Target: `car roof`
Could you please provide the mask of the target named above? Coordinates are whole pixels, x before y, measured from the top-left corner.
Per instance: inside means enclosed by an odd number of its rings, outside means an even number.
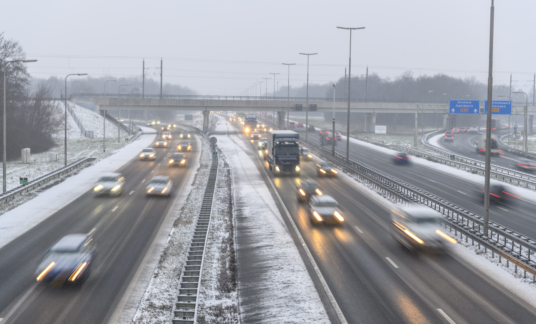
[[[144,148],[143,151],[148,151],[146,150],[154,151],[154,149],[152,148]]]
[[[180,144],[188,144],[191,142],[187,141],[180,141]]]
[[[174,153],[173,152],[172,157],[175,156],[175,157],[180,156],[185,157],[185,154],[183,153]]]
[[[171,179],[167,176],[156,176],[152,178],[151,181],[158,180],[165,180],[167,181]]]
[[[51,251],[64,252],[74,252],[78,250],[82,244],[86,242],[88,238],[87,234],[69,234],[62,238],[51,247]]]
[[[103,174],[101,177],[101,178],[104,177],[120,177],[123,175],[120,173],[105,173],[107,174]]]
[[[417,218],[422,217],[441,217],[440,213],[428,207],[420,205],[408,205],[410,206],[397,207],[405,213]]]

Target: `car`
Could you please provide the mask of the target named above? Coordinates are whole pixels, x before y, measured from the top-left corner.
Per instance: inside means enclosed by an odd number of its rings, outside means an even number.
[[[446,133],[445,131],[444,141],[447,142],[453,142],[455,138],[454,132],[452,131],[447,131]]]
[[[184,138],[191,138],[191,134],[189,132],[181,131],[179,135],[179,138],[183,139]]]
[[[410,163],[410,158],[407,153],[402,152],[398,152],[393,155],[393,163],[397,165],[409,165]]]
[[[180,151],[184,152],[187,151],[191,151],[191,145],[189,141],[180,141],[180,142],[177,147],[177,150]]]
[[[319,195],[318,196],[324,195],[323,194],[318,185],[315,181],[311,180],[303,180],[297,188],[298,190],[297,198],[299,202],[306,202],[313,196]]]
[[[156,121],[152,121],[151,124],[152,125],[156,125]]]
[[[454,133],[460,133],[461,132],[461,128],[453,128],[452,131]]]
[[[335,132],[335,136],[337,140],[342,139],[342,134],[339,132]]]
[[[165,196],[170,197],[172,188],[172,183],[171,179],[167,176],[154,176],[150,181],[146,188],[146,192],[147,196]]]
[[[93,189],[95,195],[103,195],[118,196],[122,194],[124,189],[125,179],[123,175],[119,173],[110,173],[102,176],[97,182]]]
[[[186,157],[184,153],[173,153],[170,158],[168,162],[168,165],[171,167],[177,166],[178,167],[185,167],[187,162],[187,161]]]
[[[520,199],[520,197],[514,194],[509,187],[501,183],[490,183],[490,204],[497,204],[509,205],[513,203],[516,199]],[[480,194],[481,202],[485,201],[484,200],[485,194],[485,189],[483,188]]]
[[[314,131],[312,132],[316,131],[316,127],[312,125],[309,125],[307,128],[308,133],[310,131]]]
[[[155,142],[155,147],[158,148],[167,148],[168,146],[168,142],[164,140],[159,140]]]
[[[168,131],[164,131],[162,135],[162,139],[169,140],[173,139],[172,138],[172,136],[170,132]]]
[[[468,129],[468,133],[477,134],[479,130],[478,126],[477,125],[473,125]]]
[[[150,126],[155,125],[153,124],[150,122],[149,123],[148,121],[147,126]]]
[[[140,154],[140,160],[155,160],[156,158],[156,151],[152,148],[144,148]]]
[[[531,171],[531,172],[536,170],[536,161],[524,158],[520,159],[518,159],[514,164],[515,167],[523,171]]]
[[[312,154],[309,150],[308,148],[304,147],[300,147],[300,155],[302,160],[306,160],[311,161],[313,159],[313,155]]]
[[[161,122],[160,121],[156,121],[156,124],[159,125],[160,125]]]
[[[256,139],[260,139],[260,137],[261,137],[259,132],[255,131],[251,133],[250,138],[254,140]]]
[[[334,145],[333,144],[334,142],[336,147],[337,145],[338,140],[336,137],[334,141],[333,140],[334,138],[329,134],[323,134],[325,135],[320,135],[319,140],[321,145],[330,147]]]
[[[73,284],[81,285],[89,276],[95,255],[95,244],[92,235],[77,233],[79,234],[70,234],[63,237],[47,250],[35,273],[36,281],[41,282],[54,283],[54,285]]]
[[[318,175],[321,176],[337,176],[338,172],[335,168],[334,164],[330,162],[321,162],[316,165],[317,167]]]
[[[258,142],[258,149],[263,149],[263,150],[267,148],[267,138],[261,138]]]
[[[460,133],[464,133],[467,132],[467,128],[465,127],[460,127],[459,130]]]
[[[391,234],[399,244],[408,249],[417,252],[433,252],[435,253],[444,251],[448,243],[456,244],[457,241],[445,232],[443,225],[444,219],[440,213],[428,207],[415,204],[402,207],[393,207],[391,210]]]
[[[345,221],[341,211],[339,210],[337,201],[333,197],[326,195],[318,195],[312,196],[309,200],[309,213],[310,219],[313,224],[327,223],[336,224],[341,224]]]

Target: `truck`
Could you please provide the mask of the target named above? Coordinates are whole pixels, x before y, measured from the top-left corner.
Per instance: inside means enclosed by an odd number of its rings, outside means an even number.
[[[476,143],[476,152],[478,153],[485,154],[486,152],[486,134],[484,133],[479,133],[477,142]],[[500,153],[498,146],[498,138],[496,134],[491,134],[491,142],[490,146],[491,150],[491,155],[499,155]]]
[[[301,170],[300,165],[299,134],[296,132],[288,130],[272,130],[268,132],[267,141],[267,154],[266,159],[269,165],[270,171],[276,176],[284,174],[299,175]]]
[[[247,115],[245,116],[244,129],[245,133],[250,133],[256,129],[257,127],[257,116],[255,115]]]

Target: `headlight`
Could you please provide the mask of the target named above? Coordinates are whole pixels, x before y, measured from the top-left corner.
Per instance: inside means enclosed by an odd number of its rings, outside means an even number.
[[[36,281],[41,281],[52,269],[56,264],[56,262],[51,262],[39,275],[36,279],[38,280]]]
[[[265,153],[268,154],[268,150],[265,150]]]
[[[114,186],[111,190],[112,191],[114,192],[120,189],[122,187],[119,185]]]
[[[276,165],[275,169],[278,173],[280,170],[281,169],[277,166]]]
[[[306,196],[306,194],[303,189],[300,188],[299,191],[302,196]]]
[[[140,157],[144,157],[145,155],[144,154],[140,154]]]
[[[95,192],[100,191],[103,187],[103,185],[97,185],[94,189]]]
[[[168,192],[166,191],[170,188],[167,187],[163,189],[161,193],[164,194],[162,193]]]
[[[188,134],[188,138],[190,138],[190,134]]]
[[[312,158],[313,157],[312,154],[308,154],[307,156],[308,158]]]
[[[323,193],[318,189],[317,189],[314,191],[318,194],[317,195],[321,196]]]
[[[338,174],[338,171],[337,171],[333,169],[331,171],[333,172],[331,173]]]
[[[153,154],[150,154],[150,157],[154,157],[155,156],[154,152]]]
[[[191,146],[188,146],[187,149],[190,150],[191,148]]]
[[[167,146],[167,143],[164,143],[164,146]]]
[[[186,163],[186,160],[183,159],[180,163],[182,164]]]
[[[296,166],[295,169],[295,171],[300,171],[301,170],[300,166]]]
[[[169,163],[173,163],[174,161],[175,160],[171,159],[170,158]]]
[[[448,241],[453,244],[456,244],[457,242],[457,240],[451,237],[445,233],[439,230],[439,229],[435,232],[440,236]]]
[[[159,146],[159,143],[157,141],[156,145]]]
[[[327,172],[325,170],[321,169],[319,171],[325,174]]]
[[[182,150],[182,146],[178,146],[178,148],[177,146],[178,150]]]
[[[151,193],[154,189],[154,187],[150,187],[152,188],[148,189],[147,193]]]
[[[322,221],[322,219],[320,215],[315,211],[314,210],[313,214],[318,221]]]
[[[335,210],[334,215],[340,222],[343,222],[344,220],[343,216],[337,211],[336,212]]]
[[[250,130],[250,129],[246,127],[245,130],[245,132],[249,132]]]

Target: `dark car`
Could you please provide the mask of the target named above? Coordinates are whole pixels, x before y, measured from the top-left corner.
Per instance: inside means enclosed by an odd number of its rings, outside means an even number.
[[[536,161],[528,159],[523,158],[516,161],[514,164],[515,167],[523,171],[528,171],[532,172],[536,170]]]
[[[444,141],[447,142],[453,142],[455,138],[454,132],[452,131],[447,131],[446,133],[445,131]]]
[[[490,186],[490,203],[501,204],[507,205],[512,204],[515,200],[520,198],[520,197],[512,193],[510,189],[506,186],[500,183],[491,183]],[[485,193],[485,189],[482,189],[481,194],[481,199],[483,202]]]
[[[297,187],[298,191],[297,197],[298,201],[303,202],[307,201],[313,196],[319,195],[320,196],[324,193],[319,189],[318,185],[315,181],[311,180],[305,180],[300,182],[302,183]]]
[[[174,166],[181,167],[185,167],[187,162],[186,157],[184,153],[173,153],[171,156],[169,162],[168,160],[168,165],[171,167],[176,167]]]
[[[399,165],[409,165],[410,163],[410,158],[407,154],[407,153],[402,152],[398,152],[393,155],[393,163]]]
[[[189,141],[182,141],[178,144],[177,149],[178,151],[182,151],[183,152],[187,151],[191,151],[191,145]]]
[[[300,155],[302,160],[304,160],[311,161],[313,158],[313,154],[310,152],[308,148],[304,147],[300,147]]]
[[[316,131],[316,127],[312,125],[310,125],[307,127],[307,131],[314,131],[312,132]]]
[[[333,141],[335,144],[336,147],[337,145],[338,139],[330,135],[332,134],[325,134],[323,135],[321,134],[319,139],[322,146],[333,146]]]
[[[321,162],[316,165],[317,167],[318,175],[321,176],[336,176],[338,175],[338,171],[335,169],[335,165],[333,163],[329,162]]]
[[[342,138],[342,134],[339,132],[335,132],[335,136],[337,140],[340,140]]]
[[[95,246],[92,236],[85,234],[70,234],[63,237],[50,248],[46,253],[38,267],[35,274],[37,281],[50,282],[56,285],[69,284],[81,284],[89,275],[95,254]]]

